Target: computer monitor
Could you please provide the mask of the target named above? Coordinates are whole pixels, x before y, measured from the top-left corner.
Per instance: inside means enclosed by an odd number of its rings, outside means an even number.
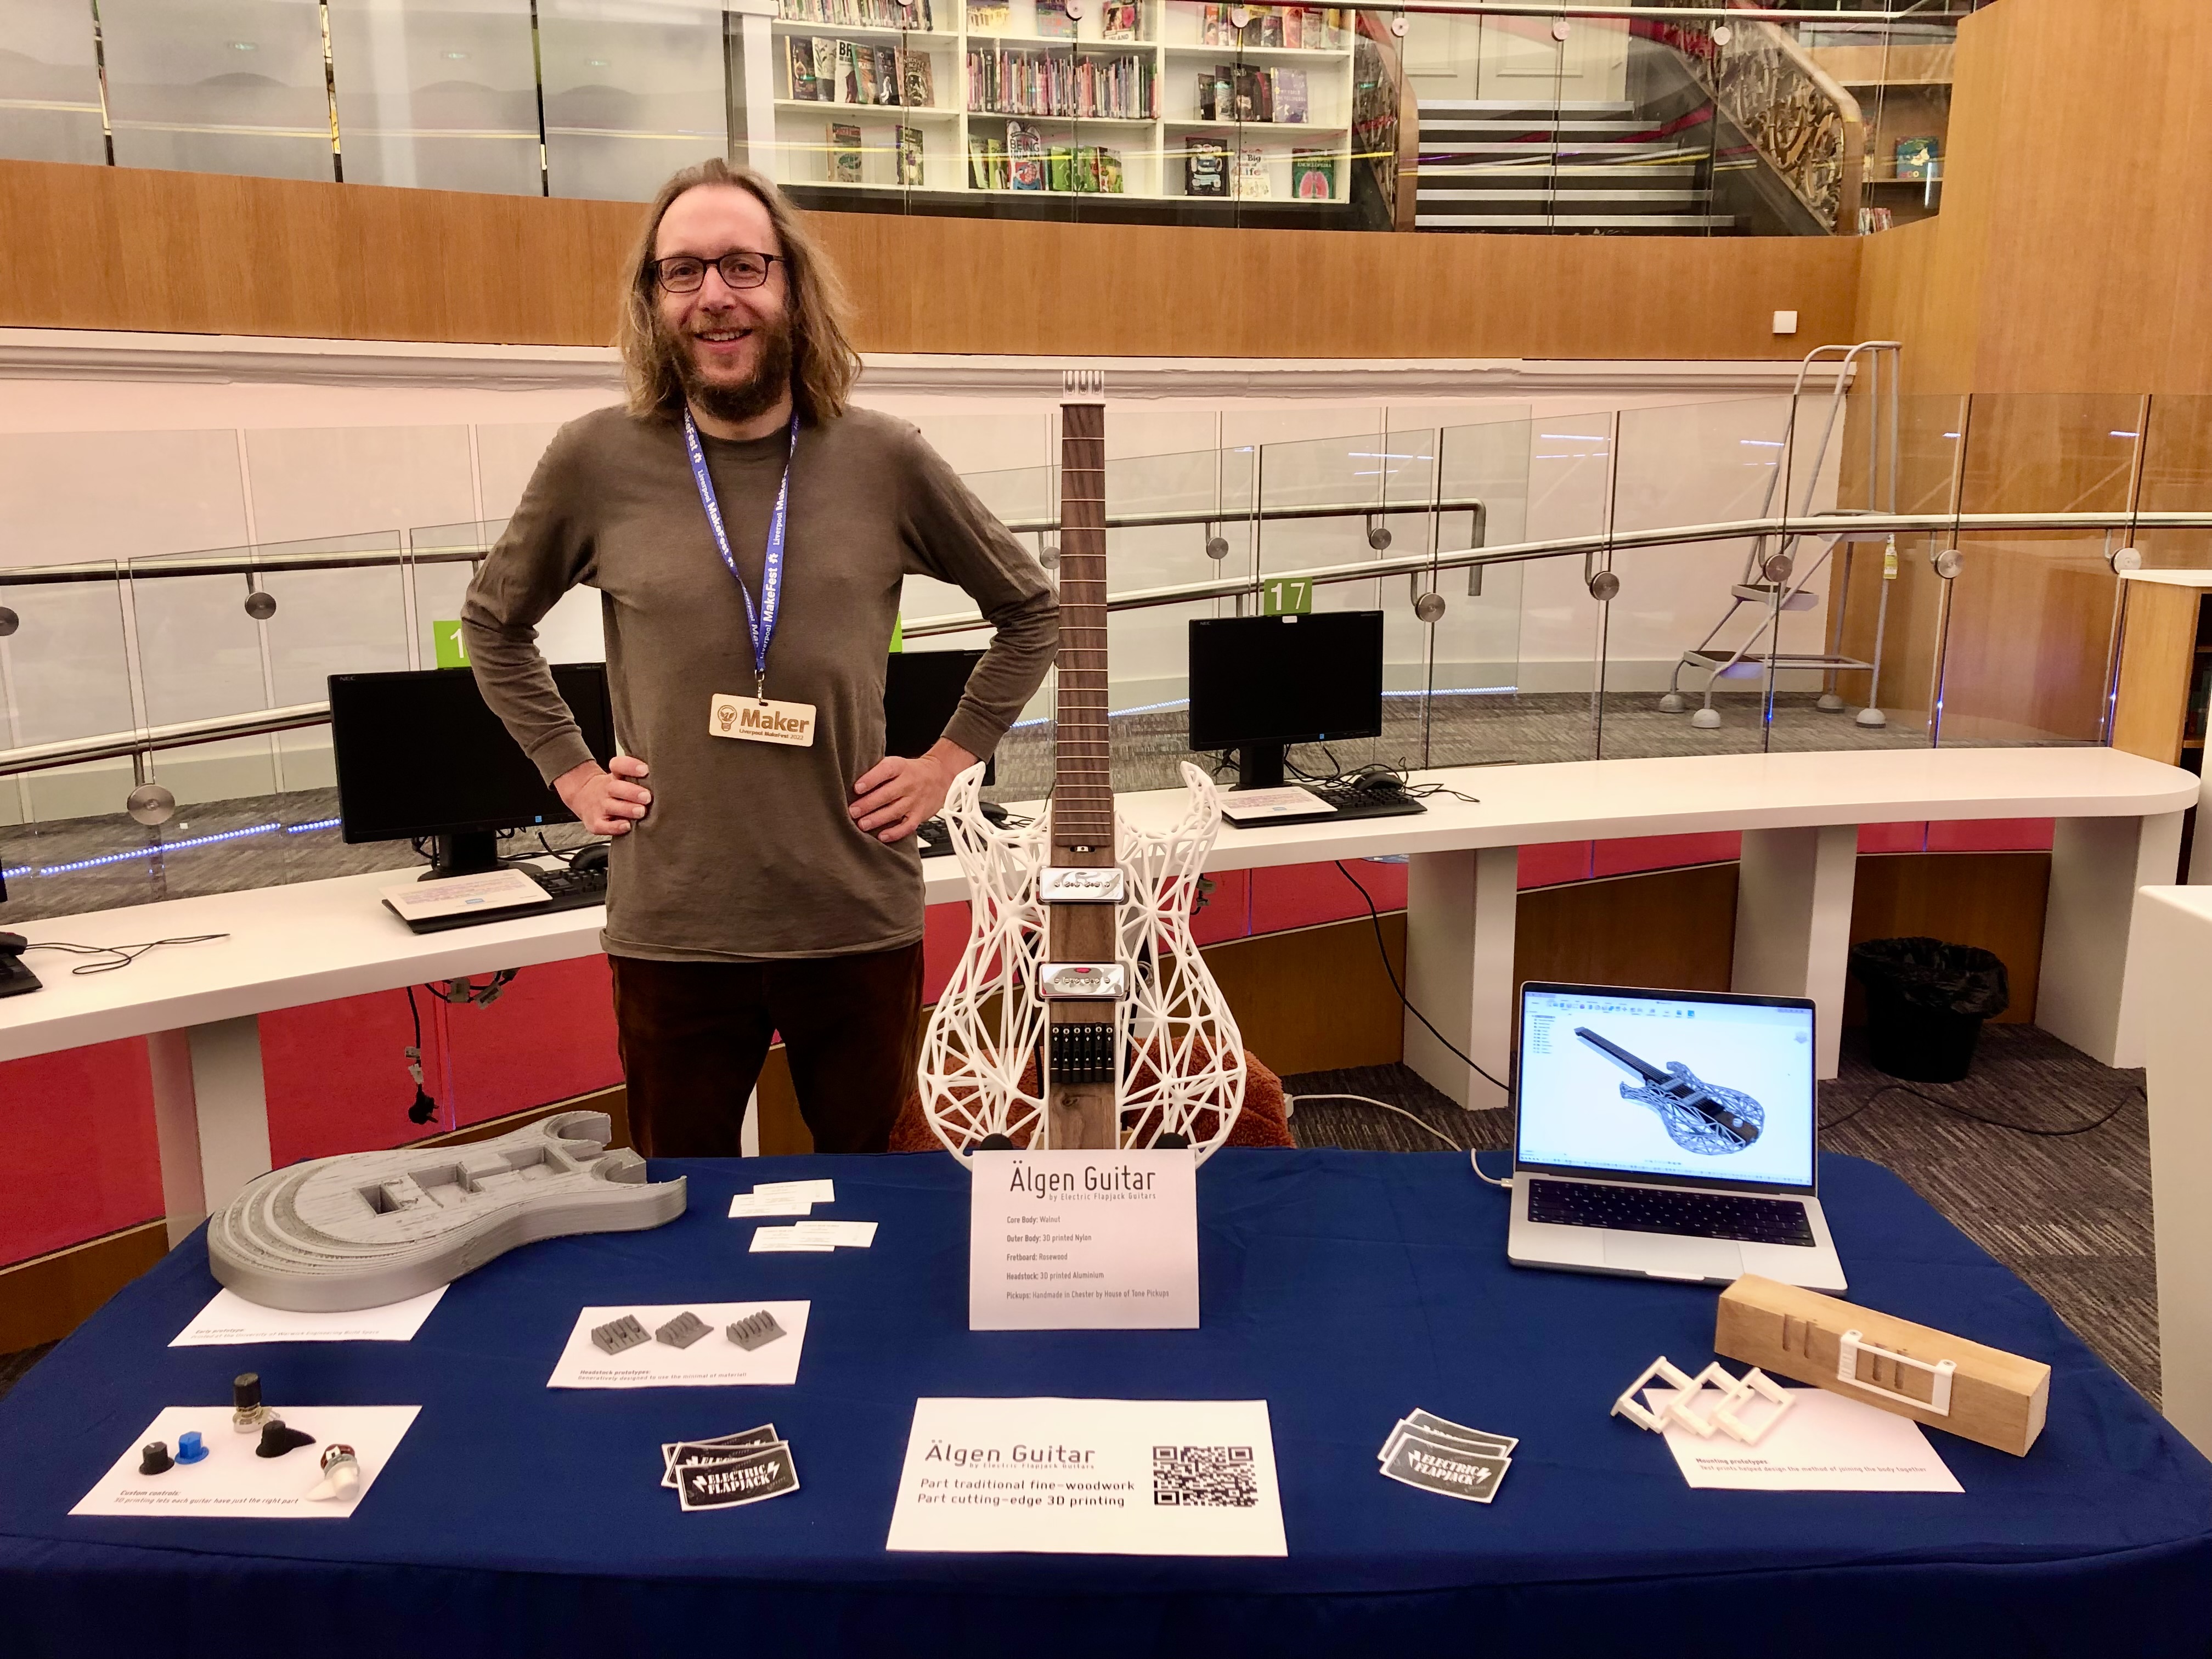
[[[884,691],[885,755],[919,758],[939,740],[957,709],[970,676],[985,653],[974,650],[895,652],[889,656]],[[985,785],[995,782],[995,760],[986,765]]]
[[[334,675],[328,681],[333,751],[339,793],[342,836],[348,844],[421,837],[434,840],[434,866],[424,879],[496,869],[498,831],[575,821],[480,695],[471,670],[459,669]],[[597,662],[553,665],[555,684],[577,720],[592,755],[605,766],[617,751],[605,667]]]
[[[1189,745],[1194,750],[1237,750],[1241,789],[1280,787],[1287,744],[1380,736],[1382,714],[1383,612],[1372,611],[1193,620],[1189,625]]]

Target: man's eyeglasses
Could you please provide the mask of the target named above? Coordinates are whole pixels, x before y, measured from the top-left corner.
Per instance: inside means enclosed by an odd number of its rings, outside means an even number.
[[[757,288],[767,282],[771,266],[781,257],[741,251],[729,252],[712,261],[693,256],[677,256],[652,262],[651,267],[659,287],[670,293],[688,294],[700,289],[709,265],[718,270],[725,284],[733,289]]]

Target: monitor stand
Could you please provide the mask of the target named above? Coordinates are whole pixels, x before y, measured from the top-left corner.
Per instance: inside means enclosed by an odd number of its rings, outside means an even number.
[[[497,851],[498,837],[495,832],[478,831],[432,836],[433,863],[417,879],[422,882],[493,872],[506,867],[509,861],[502,859]]]
[[[1237,791],[1273,789],[1285,787],[1286,744],[1279,743],[1247,743],[1237,745],[1239,780],[1235,787]]]

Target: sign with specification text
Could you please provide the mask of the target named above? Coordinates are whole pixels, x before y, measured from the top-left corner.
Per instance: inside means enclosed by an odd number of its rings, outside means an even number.
[[[970,1293],[972,1330],[1196,1328],[1199,1325],[1194,1154],[1188,1150],[977,1152],[972,1162]]]
[[[1260,1401],[921,1398],[917,1401],[886,1547],[896,1551],[1280,1557],[1287,1553],[1267,1403]]]

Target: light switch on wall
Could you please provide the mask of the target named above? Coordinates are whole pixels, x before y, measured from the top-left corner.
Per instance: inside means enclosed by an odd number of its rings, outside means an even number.
[[[1794,310],[1778,310],[1773,314],[1773,333],[1778,336],[1795,335],[1798,330],[1798,313]]]

